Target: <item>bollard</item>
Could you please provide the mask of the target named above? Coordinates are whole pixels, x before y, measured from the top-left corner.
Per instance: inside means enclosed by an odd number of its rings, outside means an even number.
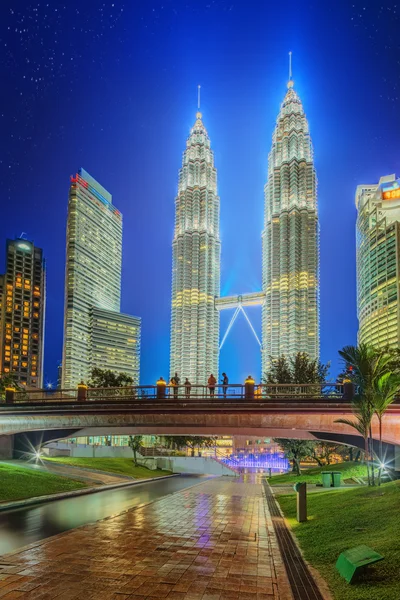
[[[297,520],[299,523],[307,521],[307,493],[306,488],[307,484],[304,482],[299,482],[294,485],[294,489],[297,493]]]
[[[156,398],[159,399],[165,399],[166,395],[166,382],[161,376],[158,381],[156,383]]]
[[[268,477],[271,478],[272,476],[272,471],[271,467],[269,468],[268,469]]]
[[[14,403],[15,389],[16,388],[10,387],[6,387],[5,390],[5,400],[6,404],[12,404]]]
[[[78,383],[78,391],[77,396],[78,402],[85,402],[87,399],[88,391],[87,393],[88,387],[82,381],[79,385]]]
[[[255,382],[253,378],[249,375],[247,379],[245,381],[245,399],[248,400],[254,400],[255,384]]]

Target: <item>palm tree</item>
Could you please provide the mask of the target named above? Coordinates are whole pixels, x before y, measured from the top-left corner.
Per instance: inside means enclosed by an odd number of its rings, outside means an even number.
[[[372,430],[371,425],[373,416],[375,412],[375,404],[377,393],[377,382],[388,373],[390,373],[393,362],[393,357],[391,353],[386,350],[380,350],[366,344],[361,344],[358,346],[346,346],[339,353],[345,363],[348,372],[352,382],[357,387],[357,393],[353,403],[354,407],[354,413],[357,419],[356,423],[345,419],[336,421],[352,426],[363,436],[365,444],[365,449],[369,483],[374,484],[375,473],[373,466],[370,475],[369,464],[369,459],[373,457],[372,434]]]
[[[379,459],[380,463],[379,468],[378,484],[380,485],[381,479],[383,460],[382,423],[384,414],[392,403],[400,390],[400,373],[396,372],[387,372],[377,379],[375,383],[374,410],[379,422]]]
[[[370,472],[370,456],[369,443],[371,422],[374,412],[372,405],[365,401],[363,397],[357,394],[354,398],[352,403],[353,405],[353,412],[356,418],[356,421],[348,419],[339,419],[334,421],[337,423],[341,423],[349,426],[355,429],[364,439],[364,451],[367,470],[368,484],[371,484],[373,476]]]

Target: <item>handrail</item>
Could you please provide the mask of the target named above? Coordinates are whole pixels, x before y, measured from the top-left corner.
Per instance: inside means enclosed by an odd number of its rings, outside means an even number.
[[[345,400],[345,385],[341,383],[303,384],[256,384],[251,380],[245,384],[238,383],[226,385],[216,383],[215,386],[196,384],[189,386],[184,384],[176,385],[163,383],[163,385],[147,385],[99,388],[88,388],[83,385],[78,386],[78,390],[72,389],[43,390],[39,389],[14,390],[8,391],[5,401],[10,404],[18,403],[25,404],[31,402],[52,403],[74,401],[87,401],[91,402],[102,401],[142,401],[155,400],[167,403],[171,401],[187,402],[199,400],[220,401],[233,401],[237,400],[266,401],[283,399],[310,399],[314,400],[341,399]]]

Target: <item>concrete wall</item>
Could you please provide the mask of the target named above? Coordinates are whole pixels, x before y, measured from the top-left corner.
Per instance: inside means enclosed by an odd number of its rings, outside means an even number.
[[[225,465],[211,458],[205,457],[144,457],[139,459],[140,463],[151,469],[159,468],[160,469],[170,470],[176,473],[204,474],[236,476],[236,473]],[[69,452],[68,456],[80,458],[97,458],[126,458],[133,459],[133,455],[132,450],[128,447],[116,447],[68,444],[59,442],[49,444],[43,449],[44,453],[50,456],[64,456]]]
[[[8,459],[12,459],[13,457],[13,444],[14,440],[13,436],[9,435],[11,436],[0,436],[0,459],[6,460]]]
[[[157,459],[158,466],[162,468],[171,470],[175,473],[206,474],[219,475],[236,476],[237,474],[232,470],[212,458],[204,457],[162,457]]]
[[[44,450],[44,454],[48,452],[49,456],[65,456],[66,451],[70,457],[102,458],[133,458],[133,451],[128,447],[85,445],[70,444],[58,442],[48,444]]]

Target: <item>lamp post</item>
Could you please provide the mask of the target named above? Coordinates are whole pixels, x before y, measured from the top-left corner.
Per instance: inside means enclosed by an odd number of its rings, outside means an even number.
[[[88,386],[82,382],[79,384],[78,385],[78,398],[77,396],[78,402],[84,402],[87,400],[88,390]]]
[[[156,396],[158,400],[161,399],[165,399],[166,395],[166,382],[161,376],[158,381],[156,383]]]
[[[254,400],[255,384],[255,380],[249,375],[247,379],[245,381],[245,399],[248,400]]]

